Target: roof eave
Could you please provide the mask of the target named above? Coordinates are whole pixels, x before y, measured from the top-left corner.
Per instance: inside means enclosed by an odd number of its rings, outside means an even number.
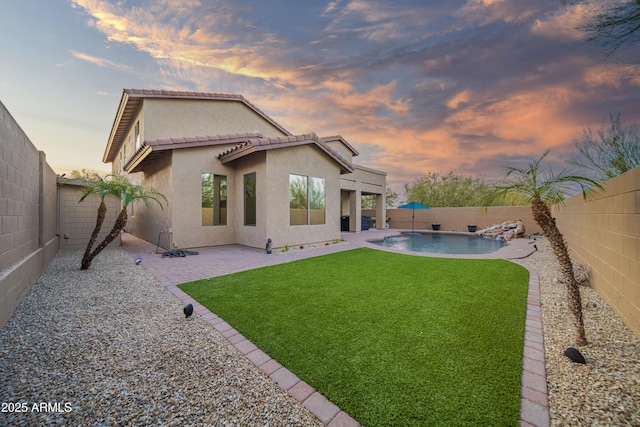
[[[138,168],[149,154],[153,151],[153,148],[145,144],[124,166],[124,171],[129,173],[138,172],[142,170]]]
[[[121,97],[121,98],[116,116],[114,120],[108,141],[107,146],[103,155],[102,163],[111,163],[115,158],[115,149],[113,148],[114,144],[115,135],[128,101],[128,94],[124,90]]]

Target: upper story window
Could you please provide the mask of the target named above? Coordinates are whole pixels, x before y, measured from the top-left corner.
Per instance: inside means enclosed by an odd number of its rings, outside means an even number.
[[[137,151],[140,147],[141,143],[140,138],[141,140],[140,133],[140,125],[139,121],[137,121],[134,128],[135,142],[135,151]]]

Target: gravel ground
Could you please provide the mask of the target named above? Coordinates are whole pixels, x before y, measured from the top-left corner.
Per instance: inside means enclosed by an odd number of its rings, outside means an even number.
[[[556,280],[560,277],[558,263],[546,239],[538,239],[537,244],[539,250],[529,257],[519,262],[537,270],[540,276],[541,300],[548,388],[552,426],[640,426],[640,342],[620,318],[591,287],[581,286],[585,328],[588,344],[581,347],[575,345],[569,321],[565,286]],[[562,354],[569,345],[578,348],[588,362],[584,365],[574,363]]]
[[[109,249],[96,258],[89,271],[79,271],[80,252],[60,251],[0,333],[0,399],[3,405],[0,415],[0,426],[35,426],[58,425],[91,426],[119,425],[322,426],[319,421],[239,353],[221,336],[196,314],[186,321],[180,303],[141,266],[135,266],[127,253],[120,249]],[[537,252],[521,262],[539,271],[551,416],[553,426],[640,426],[640,342],[618,317],[590,287],[582,287],[586,331],[589,345],[579,348],[588,361],[586,365],[575,364],[561,354],[573,341],[564,303],[565,288],[557,283],[558,265],[545,239],[539,239]]]
[[[188,425],[243,426],[322,426],[316,418],[236,350],[216,331],[196,314],[186,321],[180,304],[143,266],[135,266],[130,256],[121,249],[110,249],[98,255],[89,271],[79,271],[81,253],[61,250],[0,332],[0,401],[4,404],[0,413],[0,426],[39,426],[56,425],[91,426],[184,426]]]

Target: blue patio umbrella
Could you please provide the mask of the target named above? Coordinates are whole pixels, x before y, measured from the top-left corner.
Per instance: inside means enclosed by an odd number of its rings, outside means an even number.
[[[414,201],[404,205],[399,206],[399,208],[406,209],[412,209],[412,235],[414,232],[415,209],[431,209],[427,206],[426,206]]]

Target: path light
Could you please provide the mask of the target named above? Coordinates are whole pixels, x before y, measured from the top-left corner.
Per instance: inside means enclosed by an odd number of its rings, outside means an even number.
[[[184,307],[183,311],[187,319],[188,318],[193,314],[193,305],[191,304],[189,304]]]
[[[564,355],[576,363],[586,364],[585,358],[584,357],[579,350],[573,347],[569,347],[564,351]]]
[[[272,252],[272,239],[270,238],[267,239],[266,248],[266,252],[267,254],[271,254]]]

